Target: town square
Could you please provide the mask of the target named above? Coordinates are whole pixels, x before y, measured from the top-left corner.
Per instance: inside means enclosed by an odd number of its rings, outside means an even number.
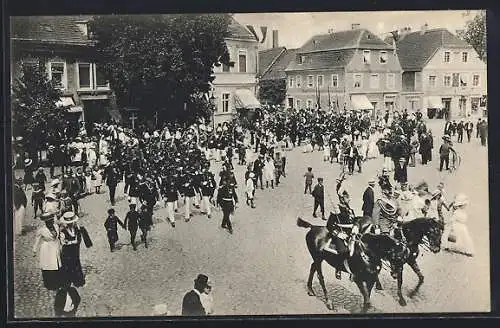
[[[12,245],[14,315],[16,319],[70,317],[280,315],[490,312],[487,82],[484,11],[399,12],[377,13],[286,13],[11,17],[12,153],[13,194]]]

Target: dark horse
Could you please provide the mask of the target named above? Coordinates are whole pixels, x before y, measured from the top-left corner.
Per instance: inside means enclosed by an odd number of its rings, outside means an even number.
[[[400,259],[403,255],[404,249],[401,243],[387,235],[367,233],[361,236],[355,243],[353,255],[346,260],[344,257],[322,250],[330,238],[328,229],[323,226],[314,226],[298,217],[297,226],[310,229],[306,236],[306,243],[309,251],[313,259],[307,284],[308,291],[308,295],[312,296],[315,295],[312,287],[313,276],[316,271],[325,297],[325,303],[330,310],[334,310],[333,301],[328,298],[321,266],[324,260],[333,267],[348,273],[352,274],[352,279],[358,287],[364,299],[363,308],[364,313],[371,307],[370,300],[371,292],[376,281],[382,266],[381,259],[387,259],[390,263],[396,263],[394,266],[391,264],[391,268],[395,269],[399,267]]]
[[[431,218],[418,218],[411,221],[406,222],[402,224],[402,231],[405,238],[403,245],[405,249],[405,255],[402,263],[396,265],[396,275],[398,290],[399,304],[402,306],[406,306],[406,301],[403,296],[401,289],[403,281],[403,270],[404,264],[408,264],[418,276],[419,280],[417,286],[410,292],[409,296],[412,297],[416,295],[424,281],[424,277],[416,261],[419,254],[419,245],[424,244],[424,237],[427,237],[429,250],[434,253],[438,253],[440,251],[441,243],[441,239],[443,231],[443,225],[435,219]],[[377,279],[377,289],[383,289],[379,282]]]

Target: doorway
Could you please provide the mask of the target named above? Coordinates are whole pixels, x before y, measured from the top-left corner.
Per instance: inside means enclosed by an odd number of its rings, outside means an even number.
[[[443,110],[443,115],[446,120],[450,119],[451,117],[451,98],[442,98]]]

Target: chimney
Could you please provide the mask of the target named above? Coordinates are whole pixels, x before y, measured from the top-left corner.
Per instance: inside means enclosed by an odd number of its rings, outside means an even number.
[[[273,48],[277,48],[279,47],[278,36],[278,30],[273,30],[272,33],[272,46]]]
[[[421,28],[420,34],[422,35],[426,33],[424,32],[426,32],[428,28],[428,24],[426,22]]]
[[[351,29],[353,30],[358,29],[360,28],[360,24],[358,23],[355,23],[351,24]]]

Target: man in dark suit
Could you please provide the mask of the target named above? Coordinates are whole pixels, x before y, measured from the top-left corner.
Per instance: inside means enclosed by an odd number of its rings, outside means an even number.
[[[458,136],[457,141],[458,143],[462,143],[463,141],[463,137],[465,126],[463,120],[462,120],[458,123],[457,128],[457,132]]]
[[[313,217],[317,218],[316,211],[319,206],[322,214],[322,219],[325,220],[324,209],[324,193],[323,178],[318,178],[318,183],[314,188],[311,194],[313,196],[314,200],[314,204]]]
[[[120,179],[120,175],[117,169],[114,161],[112,161],[106,168],[104,172],[104,178],[109,189],[110,193],[110,201],[113,207],[115,204],[115,195],[116,187]]]
[[[467,134],[467,137],[469,143],[470,141],[473,130],[474,124],[470,119],[470,117],[468,121],[465,125],[465,130]]]
[[[452,122],[450,121],[448,121],[445,123],[444,130],[443,134],[446,135],[451,135]]]
[[[349,174],[352,175],[354,170],[354,167],[356,160],[358,157],[359,156],[357,148],[355,146],[353,141],[351,141],[350,145],[347,149],[345,155],[347,157]]]
[[[404,158],[400,158],[398,164],[395,165],[394,174],[394,180],[402,184],[403,183],[407,182],[407,164],[405,159]]]
[[[478,118],[478,121],[476,125],[476,138],[479,138],[480,136],[480,126],[482,122],[481,123],[481,118]]]
[[[363,207],[362,205],[363,216],[367,216],[371,217],[373,212],[374,204],[374,191],[375,181],[376,180],[372,179],[368,182],[368,186],[365,190],[363,194]]]
[[[183,299],[182,308],[182,316],[203,316],[207,315],[206,311],[201,302],[200,295],[204,292],[206,288],[211,288],[209,280],[207,276],[203,274],[199,274],[197,278],[194,281],[194,288],[185,295]]]
[[[263,179],[263,172],[264,162],[263,164],[264,157],[263,155],[259,155],[259,157],[254,161],[253,170],[254,173],[256,178],[256,182],[257,182],[260,180],[260,186],[263,191],[263,188],[264,190],[262,181]],[[255,188],[257,188],[257,183],[255,185]]]

